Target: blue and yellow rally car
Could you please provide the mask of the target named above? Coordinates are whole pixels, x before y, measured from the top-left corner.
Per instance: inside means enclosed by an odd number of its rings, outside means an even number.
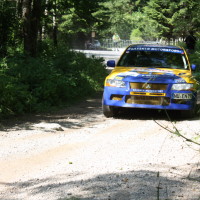
[[[191,65],[186,52],[183,48],[175,46],[140,44],[128,46],[116,64],[114,60],[109,60],[106,65],[114,68],[111,73],[107,76],[105,80],[102,104],[103,112],[106,117],[114,117],[119,111],[121,107],[152,109],[181,110],[182,114],[190,117],[194,116],[197,99],[197,82],[192,75],[192,71],[194,71],[197,65]]]

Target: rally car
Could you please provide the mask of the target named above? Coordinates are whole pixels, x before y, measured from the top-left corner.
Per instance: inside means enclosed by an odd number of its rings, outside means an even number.
[[[107,61],[107,66],[114,67],[111,73],[107,76],[105,80],[102,104],[103,113],[107,117],[113,117],[119,113],[120,108],[124,107],[129,108],[151,109],[180,110],[183,115],[190,117],[194,116],[196,108],[197,98],[197,82],[191,73],[196,70],[196,65],[190,63],[186,52],[182,47],[163,45],[137,44],[127,47],[117,63],[113,60]]]

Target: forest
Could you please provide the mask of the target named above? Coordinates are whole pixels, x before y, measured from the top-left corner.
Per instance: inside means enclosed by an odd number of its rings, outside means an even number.
[[[103,59],[97,58],[86,58],[83,54],[72,51],[75,48],[84,49],[86,41],[91,40],[91,36],[95,31],[95,36],[98,40],[109,39],[115,32],[119,34],[121,39],[128,40],[149,41],[147,40],[179,41],[182,46],[184,46],[184,40],[190,30],[194,31],[196,37],[199,38],[200,34],[200,4],[199,0],[96,0],[1,0],[0,5],[0,88],[1,95],[0,102],[0,117],[4,117],[26,113],[41,112],[72,103],[84,97],[102,89],[104,79],[107,73],[104,64]],[[200,64],[200,45],[198,40],[195,53],[190,57],[194,64]]]

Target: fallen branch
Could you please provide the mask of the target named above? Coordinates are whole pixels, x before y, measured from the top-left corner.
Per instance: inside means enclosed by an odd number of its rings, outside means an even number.
[[[198,145],[200,146],[200,143],[197,142],[191,139],[186,137],[180,133],[180,132],[174,124],[170,118],[167,112],[168,111],[165,111],[168,118],[172,125],[174,129],[174,130],[171,129],[166,126],[163,125],[159,123],[155,120],[154,121],[154,122],[164,129],[171,133],[183,138],[187,141]]]

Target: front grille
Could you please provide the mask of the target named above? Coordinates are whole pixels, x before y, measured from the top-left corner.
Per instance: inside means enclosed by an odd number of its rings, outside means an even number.
[[[165,106],[170,104],[170,98],[166,97],[162,97],[158,96],[159,97],[153,96],[133,96],[130,95],[126,96],[126,103],[133,104],[139,104],[154,105],[165,105]]]
[[[145,90],[143,89],[150,90],[166,90],[167,88],[167,84],[162,84],[146,83],[141,83],[133,82],[135,83],[130,83],[130,88],[133,89],[141,89]]]

